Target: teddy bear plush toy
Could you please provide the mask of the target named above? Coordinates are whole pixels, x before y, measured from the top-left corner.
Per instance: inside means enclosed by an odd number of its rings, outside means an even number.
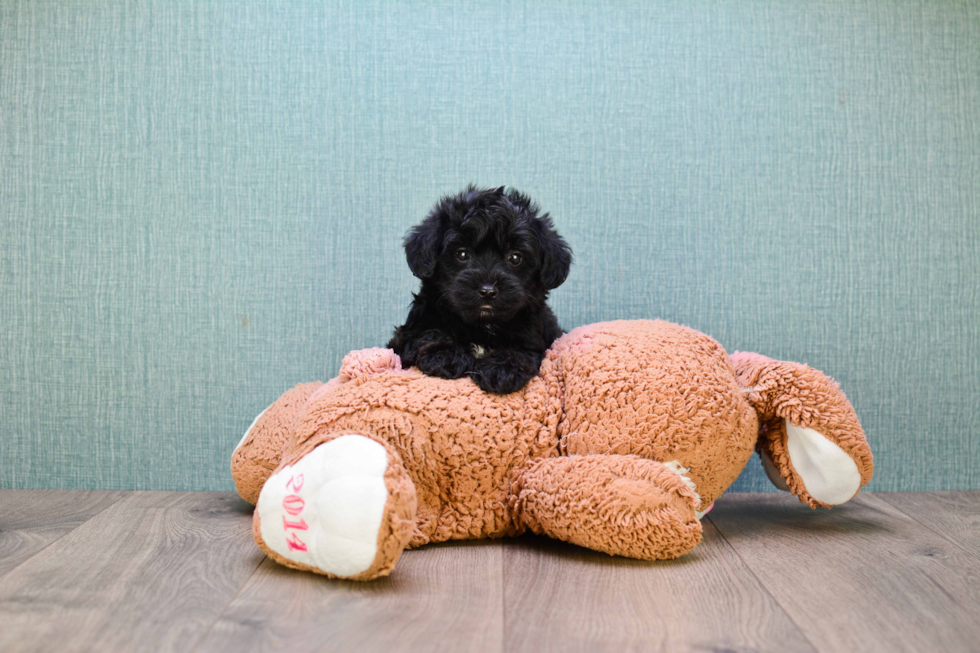
[[[470,379],[444,380],[401,367],[399,358],[387,348],[354,351],[345,358],[338,377],[325,384],[306,382],[288,391],[257,417],[232,455],[232,472],[240,497],[252,503],[255,541],[272,559],[287,566],[340,578],[367,580],[390,574],[404,549],[447,540],[510,536],[529,530],[610,554],[649,560],[675,558],[691,550],[701,539],[700,519],[758,450],[769,479],[813,507],[838,505],[852,498],[872,476],[873,457],[851,405],[832,379],[804,365],[747,353],[728,355],[714,339],[691,329],[662,321],[637,320],[600,323],[578,328],[555,341],[536,376],[523,390],[507,395],[484,394]]]

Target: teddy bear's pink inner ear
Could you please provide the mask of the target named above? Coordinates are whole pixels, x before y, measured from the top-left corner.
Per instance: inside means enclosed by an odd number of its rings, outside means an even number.
[[[853,498],[860,488],[861,475],[855,460],[836,444],[820,433],[810,428],[799,427],[786,420],[785,425],[787,437],[787,451],[793,467],[805,486],[807,493],[819,502],[829,505],[839,505]]]

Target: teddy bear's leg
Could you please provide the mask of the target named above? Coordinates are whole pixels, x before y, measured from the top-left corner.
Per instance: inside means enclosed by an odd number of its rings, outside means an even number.
[[[297,459],[292,454],[266,481],[259,496],[253,518],[254,533],[257,543],[272,559],[287,566],[341,578],[368,580],[389,574],[414,531],[416,512],[416,494],[414,485],[394,448],[373,435],[356,433],[334,433],[320,439],[320,443]]]
[[[766,473],[777,487],[792,492],[811,507],[840,505],[850,499],[872,478],[873,458],[862,429],[853,408],[839,387],[831,378],[803,364],[773,360],[757,354],[737,352],[730,357],[736,369],[737,380],[760,417],[759,451]]]
[[[256,417],[233,452],[231,464],[232,475],[238,492],[243,499],[254,504],[265,481],[279,465],[295,420],[313,400],[353,379],[384,371],[401,370],[400,358],[388,349],[373,348],[352,351],[344,358],[338,376],[325,383],[316,382],[300,384],[282,394],[274,403]]]
[[[582,546],[616,555],[649,560],[676,558],[693,549],[701,539],[702,529],[696,513],[701,501],[687,478],[669,465],[631,455],[585,455],[550,458],[536,461],[520,472],[512,492],[518,521],[533,531]]]
[[[327,388],[330,384],[314,382],[298,385],[282,394],[278,399],[255,418],[236,447],[231,458],[231,472],[238,492],[243,499],[254,504],[265,481],[279,465],[294,421],[306,406],[309,399],[316,391]]]

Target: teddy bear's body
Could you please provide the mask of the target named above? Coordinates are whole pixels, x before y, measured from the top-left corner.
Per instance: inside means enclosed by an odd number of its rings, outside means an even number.
[[[296,386],[255,421],[233,456],[233,473],[241,496],[256,504],[256,541],[278,562],[335,576],[366,579],[389,573],[402,549],[442,540],[512,536],[528,528],[609,553],[649,559],[675,557],[691,549],[700,540],[699,510],[704,510],[735,480],[756,447],[761,433],[779,431],[777,408],[761,416],[758,406],[773,401],[776,385],[758,377],[785,364],[760,357],[745,357],[742,371],[714,340],[694,330],[661,321],[620,321],[580,327],[553,343],[537,376],[522,391],[504,396],[486,394],[468,379],[444,380],[403,369],[390,349],[352,352],[334,381]],[[838,455],[840,437],[828,455],[847,468],[835,486],[849,498],[870,476],[870,455],[855,418],[843,426],[846,461]],[[769,462],[793,478],[785,439],[765,449]],[[802,491],[796,492],[814,505],[823,504]],[[863,468],[855,472],[846,463],[856,459]],[[810,387],[805,394],[819,400]]]

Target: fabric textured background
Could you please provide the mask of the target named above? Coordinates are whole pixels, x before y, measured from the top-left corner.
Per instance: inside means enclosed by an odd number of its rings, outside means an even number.
[[[229,454],[254,416],[292,384],[330,377],[349,349],[382,345],[405,314],[415,283],[403,259],[399,240],[439,196],[471,182],[524,189],[550,211],[578,257],[567,283],[552,295],[564,327],[616,318],[664,318],[703,330],[729,348],[805,362],[836,377],[854,404],[877,457],[872,490],[980,488],[980,9],[976,3],[877,0],[796,2],[273,2],[6,2],[0,11],[0,487],[230,489]],[[769,489],[760,466],[752,462],[734,489]]]

